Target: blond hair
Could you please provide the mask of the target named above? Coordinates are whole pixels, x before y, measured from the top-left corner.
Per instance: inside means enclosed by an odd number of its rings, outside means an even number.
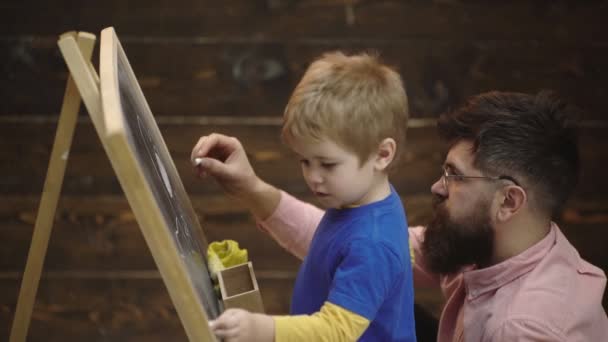
[[[348,56],[340,52],[332,52],[324,55],[311,64],[292,94],[285,109],[282,136],[283,140],[289,145],[293,139],[310,139],[314,141],[329,139],[358,156],[361,164],[367,160],[385,138],[393,138],[397,144],[397,155],[401,153],[408,119],[408,102],[401,78],[396,71],[380,63],[376,56],[365,53]]]

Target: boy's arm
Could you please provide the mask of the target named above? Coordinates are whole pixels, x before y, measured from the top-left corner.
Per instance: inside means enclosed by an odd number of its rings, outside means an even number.
[[[253,313],[240,309],[228,309],[219,317],[215,320],[210,322],[210,327],[215,335],[229,342],[253,341],[264,342],[298,342],[319,341],[323,342],[346,341],[355,341],[363,334],[369,325],[369,320],[334,304],[325,302],[320,311],[312,315],[286,316],[270,316],[257,313]]]
[[[306,255],[311,240],[317,225],[323,215],[323,211],[309,204],[299,201],[260,179],[255,173],[247,157],[245,150],[238,139],[220,134],[215,133],[201,137],[192,150],[191,160],[197,174],[201,178],[211,176],[221,185],[228,195],[242,203],[256,218],[261,229],[268,232],[272,236],[283,246],[295,255],[302,258]]]
[[[280,193],[280,200],[272,214],[264,220],[258,219],[258,227],[262,230],[270,234],[280,245],[302,260],[308,252],[312,238],[321,219],[324,212],[320,209],[308,203],[301,201],[282,191]]]
[[[364,317],[329,302],[325,302],[320,311],[312,315],[284,316],[273,316],[275,324],[275,342],[319,341],[323,342],[344,341],[355,341],[365,332],[370,322]]]

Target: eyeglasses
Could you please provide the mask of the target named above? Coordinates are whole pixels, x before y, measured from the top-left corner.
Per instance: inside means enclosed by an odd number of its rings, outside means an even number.
[[[452,179],[456,181],[462,181],[465,179],[484,179],[493,181],[502,180],[507,180],[512,182],[516,185],[521,187],[521,185],[513,178],[509,176],[503,175],[495,177],[487,176],[469,176],[457,174],[450,174],[447,167],[446,169],[445,165],[442,169],[443,173],[441,178],[442,180],[442,184],[447,192],[448,191],[449,179]]]

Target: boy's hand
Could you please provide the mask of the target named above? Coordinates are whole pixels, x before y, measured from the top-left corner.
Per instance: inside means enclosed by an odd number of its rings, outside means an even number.
[[[209,323],[210,327],[215,335],[224,339],[225,342],[239,342],[243,341],[270,342],[274,342],[274,321],[271,316],[261,314],[251,313],[245,310],[239,309],[228,309],[215,320]]]
[[[214,133],[208,136],[202,136],[192,150],[191,160],[200,178],[210,175],[223,187],[227,194],[240,201],[260,220],[264,220],[272,214],[278,205],[282,194],[278,189],[261,180],[255,173],[248,159],[245,151],[240,141],[233,137],[229,137],[221,134]]]
[[[240,141],[233,137],[229,137],[221,134],[214,133],[210,135],[201,137],[193,149],[191,155],[191,160],[199,177],[204,177],[210,175],[217,180],[227,193],[235,197],[240,198],[244,196],[255,188],[259,180],[252,167],[248,159],[245,151]]]

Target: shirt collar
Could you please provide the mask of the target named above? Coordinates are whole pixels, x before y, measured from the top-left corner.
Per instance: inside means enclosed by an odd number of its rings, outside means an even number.
[[[464,271],[464,281],[468,298],[473,299],[489,291],[492,291],[503,286],[524,274],[530,272],[543,258],[549,251],[556,242],[558,229],[555,223],[551,223],[551,228],[548,234],[541,240],[523,252],[500,263],[487,268]]]

